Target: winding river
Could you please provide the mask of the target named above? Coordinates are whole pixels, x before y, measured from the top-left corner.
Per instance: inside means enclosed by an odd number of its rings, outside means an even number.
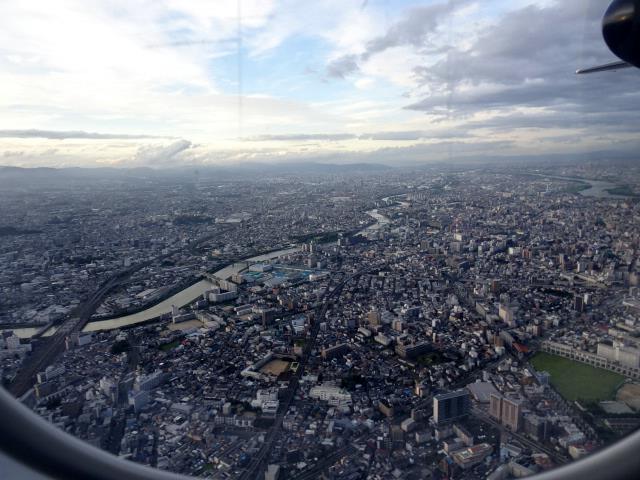
[[[616,184],[608,181],[598,180],[592,180],[583,178],[564,176],[558,176],[539,174],[531,174],[533,175],[545,178],[569,181],[585,184],[589,184],[590,188],[580,191],[579,194],[586,197],[603,198],[620,199],[629,198],[629,195],[611,194],[608,190],[617,188],[621,186],[620,184]]]
[[[169,313],[172,311],[172,306],[182,307],[191,303],[203,294],[205,290],[211,289],[213,285],[209,280],[201,280],[174,295],[147,309],[136,313],[112,319],[89,322],[82,331],[86,332],[115,329],[140,323],[156,318]],[[276,251],[248,258],[225,267],[215,272],[214,275],[223,279],[227,279],[247,267],[243,262],[256,262],[269,260],[290,254],[300,249],[296,247]]]
[[[161,316],[170,313],[173,305],[182,307],[191,303],[214,285],[207,280],[202,280],[196,283],[161,302],[145,310],[118,318],[89,322],[83,331],[87,332],[114,329],[141,323]],[[245,262],[257,262],[271,260],[299,251],[300,247],[293,247],[251,257],[227,266],[215,272],[214,275],[224,280],[247,268]],[[364,229],[360,233],[376,230],[389,223],[389,219],[375,209],[365,212],[375,219],[376,223]]]

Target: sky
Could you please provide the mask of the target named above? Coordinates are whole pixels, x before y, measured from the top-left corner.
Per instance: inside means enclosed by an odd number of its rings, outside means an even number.
[[[603,42],[599,25],[609,0],[427,0],[106,0],[1,0],[0,35],[0,166],[98,166],[153,167],[250,162],[316,161],[333,163],[372,162],[400,165],[471,158],[514,158],[531,155],[580,154],[593,151],[631,156],[639,148],[640,74],[635,68],[576,77],[575,69],[617,60]]]

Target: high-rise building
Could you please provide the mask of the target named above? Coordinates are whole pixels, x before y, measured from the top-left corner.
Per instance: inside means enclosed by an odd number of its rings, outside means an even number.
[[[514,399],[506,398],[502,398],[502,414],[501,419],[503,424],[515,432],[519,430],[521,421],[522,413],[522,402],[518,400]]]
[[[442,424],[459,418],[465,416],[469,413],[470,405],[470,396],[467,390],[462,389],[454,392],[451,392],[434,396],[433,401],[433,416],[435,424]]]
[[[433,348],[429,342],[421,342],[417,344],[409,344],[397,343],[395,350],[398,355],[403,358],[409,359],[413,359],[431,351]]]
[[[526,433],[534,438],[539,441],[546,441],[548,434],[548,425],[546,419],[535,415],[529,415],[524,418],[523,426]]]
[[[558,258],[559,264],[563,270],[566,265],[567,261],[566,255],[563,252],[562,254],[559,254]]]
[[[580,312],[584,311],[584,297],[577,294],[574,298],[574,310],[578,312]]]
[[[369,324],[373,326],[377,326],[381,324],[381,315],[379,311],[375,309],[369,312],[368,311],[367,317]]]
[[[393,425],[391,428],[391,436],[393,443],[394,449],[398,448],[402,448],[404,444],[404,433],[405,433],[402,429],[400,425]]]
[[[152,373],[148,375],[138,375],[135,380],[133,387],[134,391],[150,391],[163,383],[167,377],[161,370],[157,370]]]
[[[491,417],[497,420],[500,420],[502,415],[502,398],[499,394],[491,393],[490,396],[490,400],[489,413]]]
[[[491,417],[499,421],[513,431],[517,431],[521,428],[522,408],[522,402],[519,400],[506,397],[493,393],[490,396],[490,400],[489,413]]]
[[[150,395],[148,391],[144,390],[134,391],[129,392],[128,401],[129,405],[133,406],[135,411],[138,412],[148,404],[150,400]]]
[[[500,304],[499,309],[499,316],[507,325],[511,326],[515,326],[513,309],[507,305],[503,304]]]

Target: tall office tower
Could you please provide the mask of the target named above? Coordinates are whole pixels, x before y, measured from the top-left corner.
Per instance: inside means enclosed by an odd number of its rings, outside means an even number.
[[[468,415],[470,408],[470,396],[467,390],[463,389],[451,392],[434,396],[433,401],[433,416],[436,424],[442,424],[459,418]]]
[[[522,404],[521,400],[504,397],[500,395],[491,393],[490,400],[489,413],[491,417],[499,421],[513,431],[517,431],[521,428],[522,410]]]
[[[368,311],[367,317],[369,324],[373,326],[379,326],[381,323],[381,315],[379,311],[375,309],[372,309],[369,313]]]
[[[493,393],[490,396],[490,400],[489,413],[491,417],[499,421],[502,415],[502,396],[497,394]]]
[[[503,320],[505,323],[511,326],[514,324],[514,314],[512,308],[505,304],[501,303],[499,307],[499,318]]]
[[[520,422],[522,414],[522,405],[521,401],[514,399],[506,398],[502,398],[502,423],[516,433],[520,427]]]
[[[576,295],[574,298],[574,310],[578,312],[580,312],[584,311],[584,297],[582,296]]]

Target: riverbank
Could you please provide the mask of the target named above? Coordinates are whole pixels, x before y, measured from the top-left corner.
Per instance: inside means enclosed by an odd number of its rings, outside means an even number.
[[[82,331],[89,332],[103,330],[109,330],[126,326],[141,323],[153,319],[158,318],[171,313],[174,305],[180,308],[191,303],[204,293],[204,291],[212,288],[213,284],[207,280],[201,280],[159,303],[149,308],[136,313],[106,320],[98,320],[89,322]]]
[[[170,314],[174,305],[179,308],[186,306],[193,302],[207,290],[211,289],[215,285],[208,280],[200,280],[187,288],[147,309],[137,312],[137,313],[107,320],[98,320],[89,322],[82,331],[87,332],[109,330],[139,324]],[[256,262],[265,261],[280,257],[300,250],[298,246],[269,252],[234,262],[213,273],[213,275],[221,279],[228,279],[236,273],[246,269],[246,262]]]
[[[170,314],[174,305],[181,308],[193,302],[207,290],[214,286],[209,280],[201,280],[160,301],[153,305],[137,312],[113,318],[90,321],[84,328],[82,332],[90,332],[117,329],[140,324],[161,318],[166,315]],[[226,280],[247,268],[247,262],[258,262],[272,260],[299,251],[300,247],[295,247],[275,250],[233,262],[213,273],[216,277]],[[375,220],[354,234],[364,234],[368,232],[377,230],[390,223],[390,219],[379,213],[378,208],[365,212]],[[22,338],[29,338],[37,332],[38,328],[24,328],[15,333]],[[49,336],[55,332],[55,327],[45,331],[44,336]]]
[[[573,177],[553,175],[549,175],[534,173],[524,173],[523,175],[559,180],[577,183],[578,185],[569,188],[567,193],[574,193],[586,197],[601,198],[624,199],[636,197],[627,185],[619,184],[603,180],[593,180],[580,177]]]

